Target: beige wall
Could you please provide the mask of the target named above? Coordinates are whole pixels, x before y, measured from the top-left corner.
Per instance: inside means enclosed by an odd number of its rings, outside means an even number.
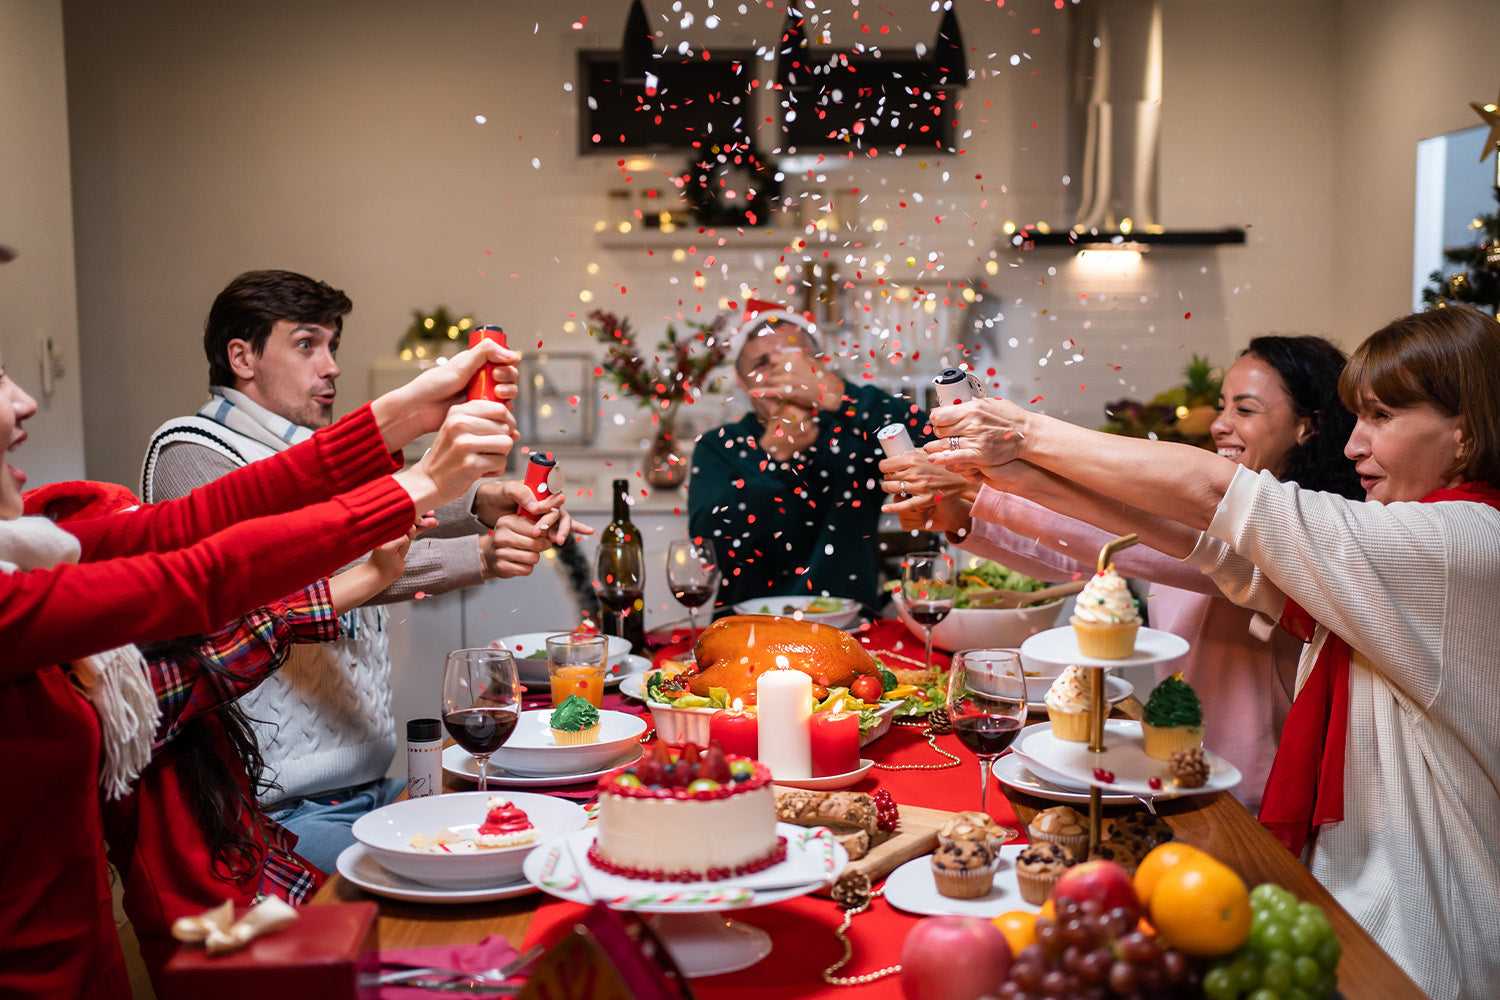
[[[0,0],[0,184],[0,242],[16,250],[18,259],[0,267],[0,350],[8,374],[37,399],[39,414],[27,424],[28,442],[14,460],[34,485],[82,477],[84,468],[80,365],[73,260],[73,234],[70,198],[66,90],[63,65],[63,30],[60,0]],[[43,391],[41,342],[49,337],[64,370],[50,394]]]
[[[775,248],[738,249],[695,238],[698,254],[675,264],[669,252],[603,248],[592,231],[621,175],[613,159],[575,156],[575,49],[617,46],[625,5],[614,0],[584,0],[568,5],[473,2],[421,5],[385,0],[208,5],[182,0],[123,5],[104,0],[65,2],[82,337],[87,361],[89,473],[132,483],[146,436],[160,420],[196,407],[206,371],[197,338],[211,296],[240,269],[274,266],[303,270],[343,286],[357,302],[344,349],[343,401],[362,399],[371,361],[391,351],[413,308],[445,303],[507,325],[516,343],[593,350],[577,326],[583,289],[650,332],[678,314],[707,315],[748,286],[771,293]],[[1477,21],[1481,0],[1338,2],[1334,0],[1167,0],[1161,196],[1164,222],[1181,227],[1248,226],[1247,246],[1151,254],[1133,275],[1080,275],[1066,254],[1002,255],[989,289],[999,299],[1001,363],[1028,400],[1082,423],[1098,423],[1103,400],[1165,388],[1194,351],[1224,361],[1251,336],[1271,329],[1327,332],[1351,346],[1380,319],[1404,309],[1410,265],[1411,168],[1417,136],[1470,124],[1466,103],[1493,88],[1483,31],[1453,31],[1454,13]],[[829,175],[863,191],[862,213],[892,219],[887,235],[847,237],[830,249],[851,268],[914,256],[929,285],[980,275],[1003,221],[1059,220],[1062,204],[1063,21],[1050,0],[958,1],[974,80],[963,96],[964,157],[882,157]],[[668,39],[722,47],[778,37],[781,15],[769,8],[688,0],[689,27],[661,0],[646,6]],[[904,25],[890,36],[860,35],[851,20],[832,20],[833,42],[910,46],[936,33],[926,0],[863,7],[866,24]],[[609,429],[617,444],[640,436],[628,423]],[[1442,41],[1442,57],[1409,58]],[[818,186],[794,177],[788,195]],[[714,32],[703,25],[710,11],[724,20]]]

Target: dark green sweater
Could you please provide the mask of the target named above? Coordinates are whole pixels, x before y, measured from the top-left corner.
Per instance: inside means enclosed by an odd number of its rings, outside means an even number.
[[[786,463],[772,461],[759,446],[764,426],[753,412],[736,422],[705,432],[695,447],[688,493],[689,533],[713,542],[722,576],[715,614],[726,613],[735,603],[773,595],[831,595],[855,599],[873,607],[879,607],[877,531],[883,501],[878,464],[884,454],[874,435],[886,423],[905,422],[917,443],[930,438],[925,412],[868,384],[853,390],[849,386],[838,410],[819,413],[819,436],[813,445]]]

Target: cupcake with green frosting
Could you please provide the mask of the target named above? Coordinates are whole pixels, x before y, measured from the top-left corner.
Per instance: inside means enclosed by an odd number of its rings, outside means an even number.
[[[553,709],[548,721],[557,746],[571,746],[598,743],[600,724],[598,709],[581,696],[571,695]]]
[[[1142,726],[1146,753],[1155,759],[1169,760],[1174,751],[1202,745],[1204,732],[1201,704],[1196,694],[1178,672],[1160,682],[1152,691],[1144,708]]]

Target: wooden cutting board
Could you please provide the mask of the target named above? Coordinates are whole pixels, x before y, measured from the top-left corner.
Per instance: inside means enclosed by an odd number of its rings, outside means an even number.
[[[865,874],[872,882],[876,882],[906,862],[932,852],[938,846],[937,829],[953,814],[947,811],[908,805],[898,805],[900,819],[896,832],[888,839],[876,846],[865,857],[849,863],[848,870]]]

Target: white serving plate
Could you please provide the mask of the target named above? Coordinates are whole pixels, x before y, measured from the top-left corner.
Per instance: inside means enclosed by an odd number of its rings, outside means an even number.
[[[351,827],[355,839],[390,873],[430,887],[454,889],[482,889],[514,884],[523,877],[522,864],[534,846],[583,828],[588,819],[583,809],[572,802],[542,794],[519,792],[502,793],[527,814],[536,829],[536,841],[522,846],[465,853],[433,853],[412,848],[412,840],[417,834],[435,835],[448,828],[460,833],[470,832],[484,820],[492,792],[456,792],[397,801],[359,817]]]
[[[526,683],[539,683],[545,685],[550,682],[545,654],[545,641],[548,637],[569,633],[571,629],[564,628],[555,630],[521,633],[503,636],[490,643],[492,648],[502,648],[510,651],[515,659],[519,680]],[[603,636],[608,640],[605,674],[607,678],[613,673],[621,673],[621,663],[630,652],[629,640],[613,636]],[[542,658],[523,658],[524,654],[541,651]]]
[[[704,913],[768,904],[800,896],[836,880],[848,864],[847,852],[822,828],[808,828],[777,822],[776,832],[787,839],[787,860],[758,872],[716,881],[657,882],[606,873],[591,866],[581,871],[596,833],[591,829],[572,833],[535,847],[525,859],[524,876],[535,886],[561,898],[581,902],[602,901],[613,907],[647,913]]]
[[[811,790],[833,790],[846,788],[858,783],[874,766],[874,760],[861,758],[859,767],[852,771],[841,774],[802,779],[775,779],[774,784],[795,788]]]
[[[501,769],[513,774],[555,778],[559,776],[597,770],[624,756],[648,729],[645,718],[635,714],[608,710],[599,710],[600,730],[598,743],[575,746],[558,746],[549,725],[551,708],[521,712],[514,732],[492,756],[491,761]]]
[[[1020,647],[1020,653],[1040,663],[1062,668],[1068,665],[1108,668],[1143,666],[1178,659],[1189,651],[1189,643],[1181,637],[1171,633],[1144,627],[1137,632],[1134,654],[1126,658],[1114,660],[1085,657],[1079,653],[1074,629],[1069,625],[1039,633],[1025,640]]]
[[[884,887],[885,899],[894,907],[912,913],[924,915],[961,915],[990,919],[1012,910],[1039,912],[1041,907],[1022,898],[1015,874],[1014,860],[1028,845],[1015,844],[1002,846],[999,851],[1002,859],[989,894],[976,899],[956,899],[942,895],[936,887],[931,868],[931,855],[925,855],[901,865],[887,877]]]
[[[1029,725],[1018,737],[1014,745],[1016,752],[1064,779],[1114,792],[1145,798],[1189,796],[1206,794],[1232,788],[1240,782],[1242,775],[1236,767],[1220,756],[1204,749],[1204,756],[1210,767],[1209,778],[1203,786],[1195,788],[1175,787],[1168,773],[1167,762],[1148,756],[1145,751],[1140,723],[1134,720],[1106,719],[1103,752],[1090,752],[1087,743],[1061,740],[1055,737],[1049,724]],[[1151,787],[1151,778],[1159,779],[1160,787]]]
[[[735,613],[743,615],[770,615],[826,624],[840,629],[857,622],[862,610],[860,603],[851,599],[838,597],[814,597],[805,596],[772,596],[738,603],[733,606]],[[810,612],[803,610],[816,601],[826,603],[839,602],[838,610],[819,612]]]
[[[1044,777],[1032,769],[1042,767],[1013,751],[998,758],[992,765],[991,771],[1002,784],[1033,796],[1060,802],[1088,805],[1090,798],[1088,786],[1064,779],[1059,776]],[[1102,805],[1131,805],[1139,802],[1134,795],[1104,792],[1100,797]]]
[[[1028,708],[1036,712],[1046,712],[1045,697],[1056,677],[1035,678],[1027,677],[1026,681],[1028,704]],[[1112,675],[1105,675],[1105,697],[1110,706],[1134,694],[1133,684],[1126,680]]]
[[[385,897],[404,901],[445,904],[462,904],[507,899],[537,891],[532,884],[524,879],[500,886],[475,889],[457,889],[432,887],[392,874],[382,867],[362,844],[354,843],[341,852],[336,861],[336,869],[347,880],[366,891]]]
[[[487,782],[490,787],[523,788],[540,788],[582,784],[592,782],[618,768],[628,766],[641,758],[644,748],[637,744],[633,750],[627,750],[623,756],[597,769],[578,773],[557,775],[520,775],[498,770],[493,758],[489,761]],[[442,757],[444,772],[471,782],[478,781],[478,762],[460,746],[452,744],[443,751]]]

